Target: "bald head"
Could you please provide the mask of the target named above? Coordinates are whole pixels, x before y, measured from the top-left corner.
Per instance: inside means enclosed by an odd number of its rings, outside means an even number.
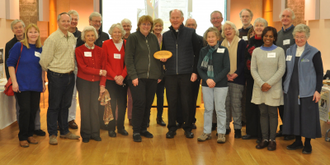
[[[192,18],[190,18],[186,20],[185,25],[186,27],[195,29],[196,31],[197,25],[196,20]]]

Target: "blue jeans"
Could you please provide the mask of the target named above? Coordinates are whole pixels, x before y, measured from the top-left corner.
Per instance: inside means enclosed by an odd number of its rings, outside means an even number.
[[[49,135],[49,136],[53,135],[57,136],[57,123],[59,126],[60,130],[60,134],[63,135],[67,134],[69,132],[68,127],[68,110],[71,105],[72,98],[74,86],[75,84],[75,78],[74,73],[66,74],[62,74],[54,72],[48,70],[47,75],[49,82],[48,86],[49,94],[49,105],[47,113],[47,127]]]

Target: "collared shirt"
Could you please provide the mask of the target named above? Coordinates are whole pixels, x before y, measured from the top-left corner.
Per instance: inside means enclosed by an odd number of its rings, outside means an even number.
[[[86,42],[85,45],[88,49],[94,49],[95,48],[95,44],[94,43],[92,47],[90,47]]]
[[[67,38],[64,34],[59,28],[58,30],[53,33],[48,37],[44,43],[43,50],[41,55],[40,62],[39,62],[42,67],[43,70],[47,71],[48,69],[54,72],[61,73],[68,73],[72,71],[74,71],[75,63],[75,57],[74,53],[76,45],[76,40],[73,34],[69,32],[68,31]]]
[[[285,29],[282,27],[282,29],[284,32],[289,30],[294,27],[293,23],[289,28]]]

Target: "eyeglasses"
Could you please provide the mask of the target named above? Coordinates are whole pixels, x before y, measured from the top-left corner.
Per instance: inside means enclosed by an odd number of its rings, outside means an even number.
[[[306,36],[294,36],[295,39],[306,39]]]
[[[224,31],[229,31],[233,29],[234,28],[225,28]]]

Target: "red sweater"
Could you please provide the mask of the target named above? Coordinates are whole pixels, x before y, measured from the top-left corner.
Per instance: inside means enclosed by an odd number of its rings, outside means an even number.
[[[122,47],[120,51],[118,51],[118,50],[114,43],[112,39],[110,39],[103,42],[102,48],[106,55],[107,59],[106,67],[107,73],[107,77],[105,77],[109,80],[114,80],[114,77],[117,76],[121,75],[124,79],[127,75],[127,70],[124,62],[125,56],[125,49],[124,45]],[[126,40],[124,40],[124,43],[126,46]]]
[[[106,65],[106,57],[102,49],[102,48],[99,47],[95,45],[95,49],[89,49],[83,44],[75,49],[76,58],[78,69],[77,77],[78,77],[85,80],[94,82],[96,81],[100,81],[100,85],[106,86],[105,85],[106,79],[104,76],[100,76],[99,74],[101,69],[105,71]]]

